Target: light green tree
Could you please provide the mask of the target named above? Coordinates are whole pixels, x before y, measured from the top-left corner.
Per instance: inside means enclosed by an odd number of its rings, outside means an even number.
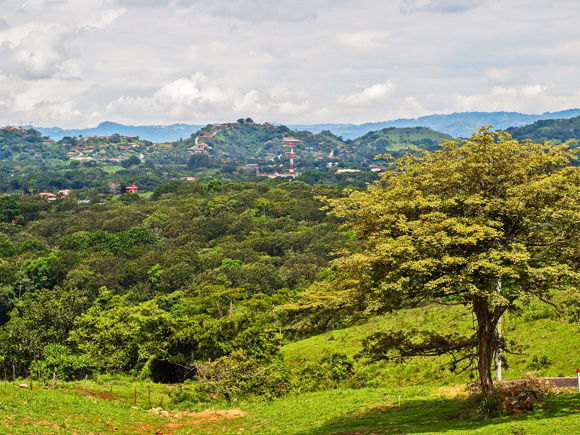
[[[422,344],[413,344],[409,334],[376,333],[366,344],[366,354],[374,358],[399,359],[408,356],[453,353],[468,349],[475,352],[472,359],[465,353],[462,361],[476,361],[483,394],[489,398],[493,398],[492,366],[496,349],[504,344],[497,334],[498,320],[506,310],[515,310],[518,302],[536,297],[548,302],[553,290],[577,283],[579,266],[576,257],[580,232],[580,171],[571,165],[577,152],[570,145],[534,144],[529,141],[517,142],[504,132],[494,132],[488,127],[481,129],[469,139],[443,143],[443,151],[411,154],[400,160],[395,169],[383,173],[380,180],[363,191],[353,191],[347,198],[328,200],[335,215],[348,218],[350,226],[364,243],[360,251],[347,253],[335,263],[352,278],[349,285],[352,300],[370,314],[435,299],[462,304],[474,313],[476,320],[475,330],[462,337],[455,334],[432,333],[427,336]]]

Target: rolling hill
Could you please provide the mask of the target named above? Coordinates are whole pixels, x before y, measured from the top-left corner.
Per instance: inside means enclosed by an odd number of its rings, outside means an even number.
[[[506,131],[511,134],[513,138],[520,140],[526,139],[530,139],[534,142],[544,142],[550,140],[556,143],[562,143],[572,139],[580,139],[580,116],[568,119],[540,120],[525,126],[514,128],[508,128]]]

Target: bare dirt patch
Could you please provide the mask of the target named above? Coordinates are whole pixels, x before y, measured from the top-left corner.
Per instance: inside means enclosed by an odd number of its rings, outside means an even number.
[[[185,427],[197,430],[207,431],[207,433],[221,433],[223,428],[224,423],[230,422],[238,418],[247,416],[247,414],[239,409],[225,410],[208,410],[200,412],[171,412],[158,408],[152,408],[149,412],[159,415],[169,422],[156,425],[140,423],[134,433],[155,433],[159,435],[171,435],[176,431]]]

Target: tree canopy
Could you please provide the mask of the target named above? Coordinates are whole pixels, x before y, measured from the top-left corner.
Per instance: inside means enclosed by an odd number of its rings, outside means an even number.
[[[473,134],[470,139],[444,142],[442,151],[411,154],[400,160],[395,169],[383,173],[380,180],[364,191],[354,191],[346,198],[329,200],[335,215],[350,218],[349,225],[364,243],[360,251],[346,253],[336,264],[351,276],[351,296],[366,313],[377,313],[428,300],[463,304],[473,311],[476,321],[473,331],[463,336],[445,331],[435,331],[419,345],[413,345],[407,335],[398,337],[393,333],[376,333],[366,343],[366,354],[376,359],[448,353],[455,355],[455,363],[478,361],[478,371],[484,396],[493,397],[491,370],[494,352],[504,345],[496,331],[498,321],[505,310],[515,310],[519,302],[535,297],[548,301],[552,291],[578,282],[577,250],[580,233],[580,172],[570,164],[577,156],[570,144],[519,142],[504,132],[494,132],[488,126]]]

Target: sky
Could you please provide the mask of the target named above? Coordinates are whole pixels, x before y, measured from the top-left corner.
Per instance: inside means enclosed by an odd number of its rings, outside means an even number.
[[[250,117],[255,121],[294,124],[373,122],[466,111],[514,111],[537,114],[580,107],[580,2],[576,0],[27,0],[0,0],[0,124],[30,124],[44,127],[85,128],[107,120],[131,125],[204,124]]]

